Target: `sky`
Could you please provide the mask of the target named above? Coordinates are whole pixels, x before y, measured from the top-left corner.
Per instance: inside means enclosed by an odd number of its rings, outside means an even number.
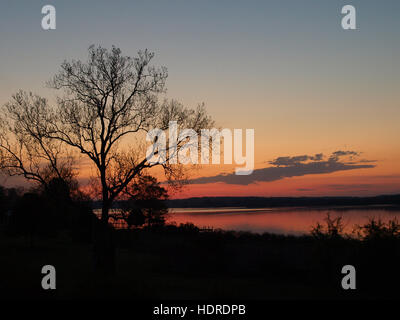
[[[368,195],[400,193],[400,144],[399,140],[400,100],[400,2],[396,0],[374,1],[362,0],[200,1],[1,1],[0,20],[0,104],[6,103],[19,88],[49,97],[55,94],[44,85],[55,74],[64,59],[85,59],[89,45],[117,46],[127,55],[134,56],[138,50],[147,48],[156,54],[154,64],[168,67],[167,97],[176,99],[191,108],[202,102],[219,126],[225,128],[255,129],[255,171],[251,176],[241,177],[233,175],[233,165],[206,165],[191,172],[191,184],[173,197],[247,195],[272,196]],[[45,31],[41,29],[41,7],[50,3],[56,7],[57,30]],[[349,3],[356,8],[357,30],[343,30],[341,26],[341,8]]]

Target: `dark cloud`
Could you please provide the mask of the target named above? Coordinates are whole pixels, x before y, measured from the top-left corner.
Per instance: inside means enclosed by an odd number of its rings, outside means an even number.
[[[339,150],[326,157],[321,153],[312,156],[308,155],[303,155],[291,157],[279,157],[269,162],[273,166],[259,169],[255,169],[251,175],[240,176],[233,173],[227,174],[222,174],[215,176],[198,178],[190,181],[193,184],[200,184],[220,182],[229,184],[246,185],[258,182],[269,182],[291,177],[301,176],[313,174],[326,174],[341,171],[370,168],[374,168],[376,164],[365,164],[365,160],[356,162],[356,158],[361,154],[354,151],[343,151]]]
[[[318,161],[322,161],[323,157],[322,153],[318,154],[313,155],[315,156],[304,155],[291,157],[285,156],[287,157],[280,157],[268,162],[271,164],[278,167],[283,166],[289,166],[298,164],[309,160]]]
[[[345,156],[349,156],[350,160],[353,160],[353,158],[357,157],[361,154],[359,152],[351,151],[344,151],[341,150],[333,152],[329,159],[335,161],[339,160],[339,158]]]
[[[350,190],[354,191],[355,188],[367,190],[365,189],[369,189],[375,185],[367,184],[330,184],[326,186],[328,187],[328,188],[336,190],[342,190],[347,191],[345,190]]]

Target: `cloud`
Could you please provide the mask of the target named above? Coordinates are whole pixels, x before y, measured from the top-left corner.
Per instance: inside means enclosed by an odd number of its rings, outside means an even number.
[[[356,161],[361,153],[353,151],[344,151],[340,150],[333,152],[330,156],[325,156],[321,153],[313,155],[303,155],[291,157],[290,156],[280,157],[268,162],[273,166],[259,169],[255,169],[251,175],[243,176],[235,175],[234,173],[224,174],[208,177],[203,177],[191,180],[190,183],[195,184],[200,184],[222,182],[227,184],[246,185],[259,182],[269,182],[292,177],[314,174],[326,174],[341,171],[360,169],[373,168],[377,165],[373,164],[365,164],[370,162],[364,159],[360,161]]]
[[[321,152],[320,154],[316,154],[313,156],[304,155],[291,157],[285,156],[287,157],[279,157],[271,161],[268,162],[271,164],[279,167],[282,166],[286,166],[295,165],[304,162],[308,160],[320,161],[323,159],[323,155]]]
[[[350,160],[353,160],[355,156],[356,157],[357,157],[361,154],[359,152],[351,151],[344,151],[341,150],[333,152],[329,159],[334,160],[332,161],[337,161],[341,158],[339,157],[348,156],[349,156]]]
[[[308,188],[298,188],[297,191],[303,191],[301,192],[305,191],[309,192],[307,191],[313,191],[316,189]]]
[[[366,190],[367,190],[374,186],[375,185],[367,184],[328,184],[327,187],[334,190],[346,191],[349,190],[354,191],[355,188]]]

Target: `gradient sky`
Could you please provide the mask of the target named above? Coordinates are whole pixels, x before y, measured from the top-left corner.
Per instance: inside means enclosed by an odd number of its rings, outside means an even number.
[[[148,48],[156,53],[155,63],[168,67],[167,96],[177,99],[189,107],[204,101],[209,112],[222,128],[255,128],[255,158],[256,168],[262,170],[258,179],[247,184],[229,182],[221,173],[229,174],[233,166],[207,166],[193,173],[192,177],[218,176],[189,186],[176,196],[258,195],[262,196],[295,195],[368,195],[386,193],[398,193],[400,189],[400,150],[399,131],[400,109],[400,0],[372,1],[299,0],[261,1],[7,1],[2,0],[0,14],[0,103],[4,104],[17,89],[31,90],[48,97],[55,94],[44,87],[45,82],[55,73],[63,59],[85,59],[89,44],[100,44],[107,47],[115,45],[123,50],[124,54],[133,56],[140,49]],[[297,175],[288,176],[284,168],[279,179],[271,180],[270,174],[277,171],[270,162],[278,157],[323,154],[326,161],[337,150],[360,152],[354,159],[340,158],[329,173],[319,173],[312,160],[294,164]],[[55,5],[57,12],[57,29],[52,31],[41,30],[41,7],[47,4]],[[340,9],[347,4],[353,4],[357,11],[357,30],[342,30]],[[332,170],[350,162],[355,163],[355,168],[343,170]],[[306,165],[308,171],[296,170]]]

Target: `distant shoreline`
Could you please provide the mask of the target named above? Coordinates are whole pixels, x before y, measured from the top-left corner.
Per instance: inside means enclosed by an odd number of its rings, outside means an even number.
[[[359,207],[382,206],[400,206],[400,194],[394,195],[383,195],[367,197],[286,197],[198,197],[182,199],[171,199],[166,201],[167,206],[170,208],[232,208],[262,208],[307,207],[342,207],[355,206]],[[93,209],[101,208],[101,201],[93,201]],[[113,208],[120,208],[122,201],[116,201]]]

